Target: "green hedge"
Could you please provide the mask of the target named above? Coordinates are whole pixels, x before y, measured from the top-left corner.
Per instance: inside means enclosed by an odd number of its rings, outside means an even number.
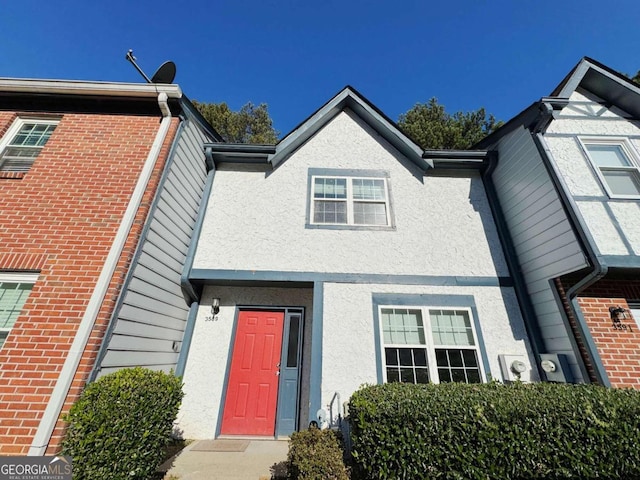
[[[311,428],[307,431],[294,432],[291,436],[287,461],[287,478],[294,480],[348,480],[348,474],[343,459],[343,449],[340,434],[331,430],[321,430],[317,428]]]
[[[352,396],[349,407],[352,430],[352,452],[356,478],[413,479],[417,478],[486,479],[537,478],[543,479],[592,478],[623,479],[640,478],[640,391],[611,389],[590,385],[560,385],[547,383],[503,385],[497,383],[474,385],[453,383],[437,385],[392,384],[364,387]]]
[[[144,480],[150,478],[163,458],[163,450],[170,439],[174,421],[183,395],[181,379],[172,375],[140,368],[122,370],[103,377],[87,386],[78,401],[73,405],[65,419],[69,424],[62,446],[63,454],[73,456],[74,479],[89,480],[119,479]]]

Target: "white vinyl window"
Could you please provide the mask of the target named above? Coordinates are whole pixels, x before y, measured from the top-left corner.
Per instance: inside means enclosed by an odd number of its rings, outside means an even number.
[[[312,180],[312,189],[311,224],[340,225],[390,226],[390,218],[387,178],[369,178],[322,176],[314,176]]]
[[[463,382],[468,383],[480,383],[484,377],[478,348],[478,344],[470,309],[464,308],[412,307],[389,307],[380,307],[380,319],[383,344],[384,377],[386,382],[421,383]]]
[[[626,139],[582,139],[581,141],[609,197],[622,198],[640,198],[640,164],[631,146]]]
[[[638,328],[639,330],[640,328],[640,302],[638,301],[631,301],[628,303],[629,309],[633,317]]]
[[[6,274],[0,273],[0,349],[1,349],[9,333],[15,324],[31,291],[37,275],[29,274]]]
[[[47,142],[59,122],[55,120],[29,119],[20,118],[14,122],[0,142],[0,171],[27,172],[42,149]]]

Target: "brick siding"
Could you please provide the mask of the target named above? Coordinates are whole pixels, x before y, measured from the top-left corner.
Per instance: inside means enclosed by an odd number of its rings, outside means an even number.
[[[0,455],[19,455],[27,452],[95,286],[159,126],[159,117],[125,115],[65,114],[45,147],[27,174],[12,177],[8,175],[0,178],[0,271],[39,271],[39,276],[19,318],[0,353]],[[120,258],[64,406],[63,413],[76,400],[92,368],[145,222],[178,122],[175,118]],[[59,420],[46,453],[57,452],[65,425]],[[17,115],[13,112],[0,112],[0,132],[5,132]]]
[[[628,311],[627,317],[620,322],[627,328],[615,328],[608,308],[620,306],[628,310],[628,300],[640,300],[640,281],[632,280],[619,280],[603,279],[579,294],[578,301],[586,322],[612,386],[617,387],[629,387],[640,389],[640,330]]]

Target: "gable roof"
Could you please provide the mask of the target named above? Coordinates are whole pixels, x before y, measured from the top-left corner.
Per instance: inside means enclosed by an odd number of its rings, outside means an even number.
[[[552,111],[560,110],[566,105],[571,94],[579,87],[597,96],[610,105],[614,105],[630,114],[636,119],[640,119],[640,87],[627,77],[588,57],[583,57],[578,63],[552,92],[549,97],[543,97],[512,118],[497,130],[471,148],[488,148],[504,136],[520,126],[527,128],[539,122],[542,116],[549,115]]]
[[[397,125],[382,112],[351,86],[347,86],[284,137],[276,146],[276,153],[270,156],[269,160],[274,167],[288,157],[311,137],[346,108],[350,109],[402,154],[417,165],[421,169],[425,171],[433,167],[432,161],[423,157],[423,151],[418,144],[401,131]]]
[[[627,77],[597,61],[588,57],[584,57],[554,90],[550,95],[568,98],[579,86],[596,95],[605,101],[631,114],[636,118],[640,118],[640,86],[636,84]]]

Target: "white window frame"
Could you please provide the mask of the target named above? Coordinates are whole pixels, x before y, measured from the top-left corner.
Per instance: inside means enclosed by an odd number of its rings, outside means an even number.
[[[60,121],[56,119],[33,118],[27,117],[18,117],[13,123],[0,140],[0,172],[14,172],[25,173],[29,170],[40,153],[46,144],[42,146],[31,147],[41,149],[35,157],[24,157],[27,158],[31,158],[31,164],[27,170],[3,170],[3,166],[4,162],[2,156],[25,124],[37,124],[52,125],[56,128]]]
[[[361,227],[391,227],[391,215],[388,178],[381,176],[367,176],[329,175],[320,175],[312,175],[311,181],[310,202],[310,214],[309,223],[313,225],[322,226],[338,226]],[[347,223],[315,222],[315,209],[316,201],[342,202],[346,203],[347,209]],[[386,216],[386,224],[355,223],[354,216],[354,203],[365,203],[384,204]],[[315,199],[315,181],[322,178],[327,179],[346,179],[346,199]],[[353,199],[353,180],[378,180],[383,182],[385,196],[384,200]]]
[[[36,282],[38,277],[38,273],[32,273],[12,272],[6,273],[2,272],[4,273],[0,273],[0,283],[9,283],[30,284],[33,286]],[[14,326],[10,327],[0,327],[0,332],[9,335],[9,334]],[[25,299],[25,303],[28,298]],[[1,345],[0,349],[2,349]]]
[[[622,137],[580,137],[579,141],[585,154],[605,191],[610,198],[625,199],[640,199],[640,194],[634,195],[617,194],[612,191],[605,177],[602,172],[602,167],[600,167],[592,157],[588,147],[591,145],[619,147],[626,158],[630,165],[626,167],[605,167],[609,171],[628,171],[635,175],[640,183],[640,160],[637,153],[628,138]]]
[[[481,383],[486,383],[486,378],[481,347],[479,343],[472,309],[468,307],[446,306],[428,305],[430,306],[414,305],[398,305],[390,304],[378,306],[378,323],[381,353],[383,383],[387,383],[387,369],[385,348],[424,348],[427,352],[427,367],[430,383],[439,384],[440,382],[436,357],[436,349],[471,350],[475,352],[479,370]],[[399,344],[395,343],[389,344],[385,344],[382,316],[382,309],[420,310],[422,314],[425,344]],[[473,337],[474,345],[435,345],[431,324],[430,311],[443,310],[463,311],[467,313],[469,318]]]
[[[638,329],[640,329],[640,301],[628,301],[628,307]]]

